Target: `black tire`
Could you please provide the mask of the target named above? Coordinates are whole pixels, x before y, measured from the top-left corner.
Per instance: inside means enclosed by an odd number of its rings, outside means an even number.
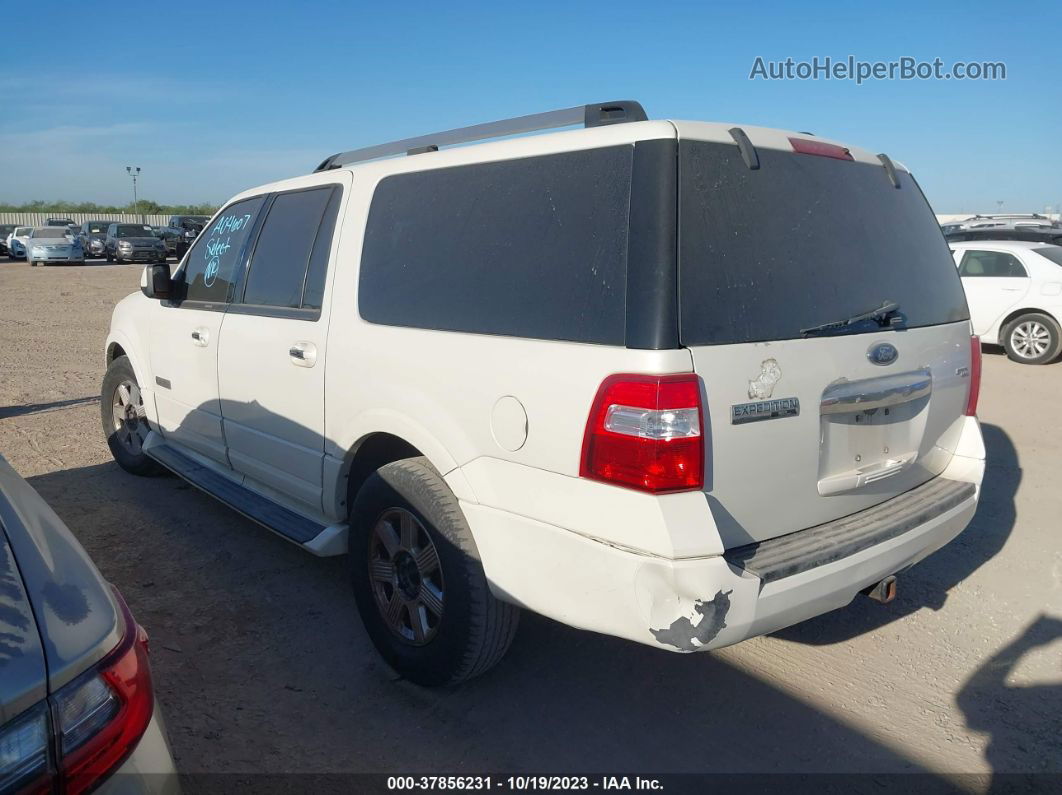
[[[147,422],[141,418],[134,423],[131,419],[119,426],[116,417],[115,403],[119,398],[119,388],[125,385],[128,393],[130,384],[134,386],[132,400],[124,402],[142,405],[135,373],[127,357],[121,356],[114,359],[107,368],[101,390],[101,418],[103,431],[112,455],[121,468],[133,474],[143,476],[153,476],[165,473],[165,469],[142,451],[142,435],[147,435]],[[135,443],[134,436],[141,438],[141,443]]]
[[[377,470],[364,484],[353,503],[348,557],[358,609],[369,636],[387,663],[403,677],[423,686],[453,685],[480,675],[495,665],[506,654],[518,626],[519,608],[496,599],[489,588],[476,545],[455,496],[426,458],[418,457],[392,462]],[[399,635],[386,620],[376,590],[385,580],[370,578],[370,565],[374,558],[371,549],[377,524],[397,512],[411,514],[419,523],[437,554],[439,579],[442,609],[428,639],[419,642]],[[392,599],[401,599],[398,573],[391,584]],[[398,553],[392,559],[392,572],[399,572]],[[412,616],[407,607],[404,614],[412,628]],[[421,583],[420,571],[417,567],[416,583]]]
[[[1062,351],[1062,330],[1055,319],[1042,313],[1029,313],[1017,317],[1005,326],[1002,336],[1002,341],[1008,357],[1013,361],[1023,364],[1035,365],[1046,364],[1057,358]]]
[[[108,263],[112,263],[116,260],[114,260],[114,257],[110,252],[106,253],[105,258]]]

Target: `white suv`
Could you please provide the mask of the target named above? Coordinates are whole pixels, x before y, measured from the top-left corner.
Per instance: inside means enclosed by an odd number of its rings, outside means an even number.
[[[424,685],[458,682],[490,668],[511,644],[521,606],[576,626],[684,653],[722,647],[843,606],[862,591],[887,601],[897,574],[957,536],[975,512],[985,454],[975,413],[981,362],[959,278],[932,213],[908,170],[888,159],[802,133],[694,122],[648,121],[637,102],[583,106],[333,155],[313,173],[245,191],[213,216],[172,277],[165,265],[148,268],[139,292],[117,304],[107,342],[101,419],[118,464],[139,475],[166,468],[318,556],[348,553],[359,612],[380,653],[401,674]],[[513,134],[577,124],[585,128],[521,137]]]

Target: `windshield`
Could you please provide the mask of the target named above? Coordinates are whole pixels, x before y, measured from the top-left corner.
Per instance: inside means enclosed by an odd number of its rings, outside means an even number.
[[[769,149],[759,149],[760,169],[748,169],[734,144],[685,141],[680,144],[680,333],[685,345],[723,344],[799,338],[803,329],[844,320],[887,303],[897,303],[906,327],[934,325],[969,319],[963,288],[943,236],[918,186],[906,171],[897,170],[900,188],[893,187],[883,166]],[[879,331],[879,322],[870,319],[837,330],[837,334]]]
[[[1058,265],[1062,265],[1062,247],[1053,245],[1031,249],[1037,254],[1045,258]]]
[[[63,227],[45,227],[43,228],[37,228],[33,230],[30,236],[32,238],[63,238],[70,234],[69,230]]]
[[[117,225],[115,235],[117,238],[146,237],[152,237],[153,233],[149,227],[137,225]]]
[[[15,236],[25,236],[29,235],[33,228],[27,227],[17,227],[14,232]]]
[[[108,224],[89,224],[88,229],[88,234],[106,234]]]

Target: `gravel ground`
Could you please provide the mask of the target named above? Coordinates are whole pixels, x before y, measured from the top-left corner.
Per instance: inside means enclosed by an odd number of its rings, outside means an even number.
[[[314,559],[174,478],[137,479],[112,464],[100,430],[99,388],[103,373],[103,343],[113,305],[138,285],[138,266],[31,267],[0,259],[0,451],[57,510],[150,632],[157,689],[179,766],[191,791],[213,789],[211,774],[327,772],[773,772],[929,772],[947,783],[982,790],[996,773],[1062,772],[1062,557],[1060,553],[1062,430],[1057,406],[1062,389],[1062,366],[1023,367],[987,351],[980,411],[990,458],[981,507],[961,538],[900,578],[898,600],[884,607],[867,600],[776,634],[711,654],[680,656],[580,631],[528,614],[509,656],[494,672],[459,688],[432,692],[400,681],[378,660],[355,614],[342,559]]]

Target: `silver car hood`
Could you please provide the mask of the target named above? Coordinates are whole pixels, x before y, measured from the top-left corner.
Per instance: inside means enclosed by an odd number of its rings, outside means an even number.
[[[103,657],[117,645],[125,630],[123,618],[117,607],[113,592],[78,541],[37,492],[0,456],[0,520],[35,619],[48,671],[48,687],[53,692]],[[0,679],[6,687],[7,675]]]

